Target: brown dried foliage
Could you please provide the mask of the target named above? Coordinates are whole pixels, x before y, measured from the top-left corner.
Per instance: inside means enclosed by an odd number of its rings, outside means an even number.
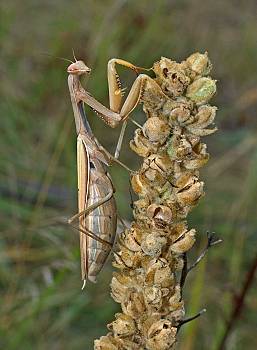
[[[194,53],[180,64],[163,57],[152,66],[157,78],[147,80],[142,97],[143,109],[148,118],[142,128],[135,131],[134,139],[130,142],[130,146],[143,160],[141,168],[131,179],[133,189],[139,198],[134,204],[134,221],[129,229],[121,236],[119,259],[116,255],[114,265],[120,272],[114,272],[111,284],[112,296],[115,301],[121,304],[122,313],[115,314],[116,320],[108,325],[110,333],[95,341],[95,350],[147,349],[152,350],[160,350],[175,349],[177,330],[185,315],[184,303],[181,295],[180,278],[184,263],[182,257],[194,245],[196,230],[188,228],[186,220],[188,214],[204,194],[203,187],[204,183],[199,180],[199,170],[208,160],[209,156],[206,150],[206,145],[199,139],[216,131],[212,126],[217,109],[207,104],[216,91],[216,83],[209,76],[211,65],[207,54]]]

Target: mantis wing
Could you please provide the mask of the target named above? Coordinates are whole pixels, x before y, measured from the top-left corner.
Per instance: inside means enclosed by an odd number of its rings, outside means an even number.
[[[78,211],[79,213],[83,211],[87,208],[87,203],[89,187],[89,179],[90,181],[89,174],[90,170],[89,163],[89,155],[82,138],[79,134],[78,136],[77,141],[77,162],[78,184]],[[81,232],[80,235],[81,266],[82,276],[83,281],[87,278],[88,270],[88,257],[87,259],[88,238],[85,234]],[[81,229],[85,229],[85,215],[82,215],[79,219],[79,225]]]

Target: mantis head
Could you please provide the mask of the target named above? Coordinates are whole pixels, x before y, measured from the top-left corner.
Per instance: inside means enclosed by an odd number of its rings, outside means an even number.
[[[86,64],[82,61],[80,60],[73,63],[68,66],[67,71],[69,74],[78,75],[86,74],[90,74],[91,70],[90,68],[86,66]]]

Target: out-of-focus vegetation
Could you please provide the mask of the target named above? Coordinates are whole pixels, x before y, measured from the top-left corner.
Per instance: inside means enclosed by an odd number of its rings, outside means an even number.
[[[244,281],[246,272],[256,253],[257,235],[256,195],[257,191],[257,49],[257,4],[255,0],[227,1],[183,1],[92,1],[26,1],[1,2],[0,40],[1,44],[1,92],[0,111],[1,115],[0,202],[1,217],[0,264],[0,348],[8,350],[93,349],[92,340],[106,333],[106,324],[119,309],[109,297],[109,284],[112,269],[109,262],[96,285],[88,284],[81,293],[78,235],[67,226],[56,224],[57,218],[71,216],[76,210],[76,136],[67,85],[66,63],[51,56],[60,56],[72,59],[72,50],[93,69],[87,85],[90,92],[103,103],[108,104],[106,65],[109,58],[120,57],[149,68],[162,55],[179,60],[193,52],[207,50],[214,66],[213,75],[218,81],[218,94],[213,103],[219,107],[217,122],[220,130],[207,140],[211,158],[207,168],[202,175],[206,183],[206,196],[190,216],[190,224],[198,229],[198,242],[191,254],[192,260],[206,243],[205,230],[215,231],[225,242],[221,245],[211,249],[207,258],[192,274],[185,287],[186,310],[188,317],[206,306],[208,312],[198,320],[186,325],[180,335],[182,350],[216,349],[224,330],[226,319],[229,315],[235,295]],[[255,283],[247,296],[245,309],[228,344],[228,349],[256,349],[257,303]],[[117,192],[116,196],[121,216],[131,219],[128,173],[114,165],[111,171]],[[109,150],[113,150],[119,130],[110,130],[88,109],[89,119],[99,139]],[[132,169],[137,167],[137,157],[129,151],[128,142],[135,128],[131,123],[121,157]],[[120,69],[123,85],[130,84],[135,75]],[[144,116],[139,106],[133,115],[139,122]]]

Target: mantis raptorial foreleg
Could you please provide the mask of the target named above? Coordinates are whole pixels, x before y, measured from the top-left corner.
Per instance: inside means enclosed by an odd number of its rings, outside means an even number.
[[[124,122],[128,117],[131,112],[135,109],[139,102],[144,90],[144,87],[148,80],[151,79],[150,77],[144,74],[140,74],[136,79],[133,84],[129,93],[124,103],[119,112],[119,113],[107,108],[100,103],[96,100],[87,92],[82,88],[77,92],[77,98],[82,101],[86,104],[90,106],[106,123],[112,127],[117,127],[120,122]],[[111,102],[112,97],[110,97]]]
[[[107,68],[108,85],[109,91],[109,105],[111,110],[115,112],[120,112],[120,109],[122,101],[122,90],[120,79],[116,69],[116,64],[118,64],[124,66],[137,72],[142,68],[137,67],[130,63],[124,60],[120,59],[115,59],[115,58],[108,61]]]

